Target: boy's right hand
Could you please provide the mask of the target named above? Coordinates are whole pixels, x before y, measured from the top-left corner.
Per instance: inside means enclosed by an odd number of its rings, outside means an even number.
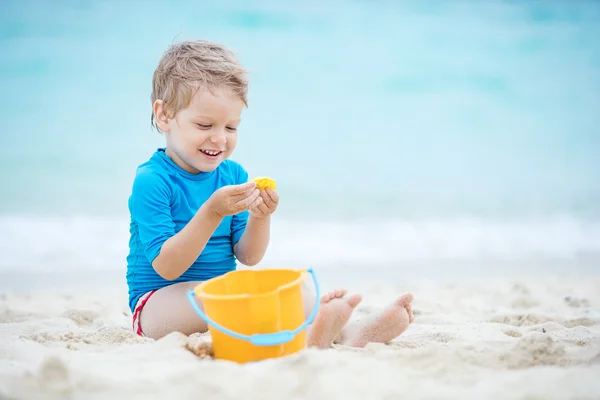
[[[243,184],[235,185],[228,185],[220,188],[212,194],[208,201],[210,204],[210,209],[221,218],[248,210],[258,205],[263,201],[260,196],[260,192],[256,187],[256,183],[251,181]]]

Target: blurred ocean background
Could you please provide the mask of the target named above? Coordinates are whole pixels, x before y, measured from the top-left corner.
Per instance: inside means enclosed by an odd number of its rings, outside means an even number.
[[[266,175],[276,178],[282,200],[273,227],[273,239],[263,266],[317,267],[322,271],[342,271],[359,279],[402,279],[407,274],[425,279],[454,274],[478,275],[509,274],[535,270],[553,272],[600,272],[600,1],[318,1],[296,2],[260,1],[5,1],[0,2],[0,101],[2,138],[0,220],[0,286],[11,289],[30,284],[26,276],[64,278],[75,275],[95,280],[107,275],[124,279],[129,225],[127,200],[136,166],[164,144],[162,136],[150,129],[152,72],[170,42],[186,39],[204,39],[221,42],[234,49],[251,72],[250,107],[244,111],[238,146],[232,158],[244,164],[251,176]]]

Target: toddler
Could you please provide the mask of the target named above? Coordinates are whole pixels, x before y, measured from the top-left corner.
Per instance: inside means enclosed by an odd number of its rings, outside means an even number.
[[[164,53],[153,75],[152,90],[152,126],[164,134],[166,146],[155,151],[148,160],[137,168],[128,205],[130,213],[130,235],[127,274],[130,308],[133,314],[133,329],[137,334],[156,339],[175,331],[188,335],[208,331],[205,322],[197,316],[188,303],[186,292],[201,282],[236,269],[236,260],[247,266],[254,266],[262,260],[269,244],[271,215],[277,210],[279,194],[273,189],[262,190],[248,180],[248,174],[240,164],[230,159],[236,146],[242,111],[247,105],[248,82],[245,71],[231,51],[222,45],[205,41],[185,41],[173,45]],[[370,342],[387,342],[404,332],[413,319],[411,308],[412,294],[402,295],[390,305],[361,321],[349,322],[352,312],[362,299],[360,295],[346,296],[346,290],[336,290],[317,300],[311,290],[303,286],[304,310],[309,314],[316,301],[321,301],[320,309],[307,334],[308,346],[326,348],[335,343],[361,347]]]

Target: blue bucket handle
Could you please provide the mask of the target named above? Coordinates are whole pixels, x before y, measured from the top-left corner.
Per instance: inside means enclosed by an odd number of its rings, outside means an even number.
[[[314,271],[310,268],[307,270],[312,276],[315,287],[316,295],[315,305],[310,315],[304,323],[294,330],[286,330],[278,332],[262,334],[245,335],[230,330],[220,325],[207,316],[198,306],[194,298],[196,293],[192,290],[188,291],[187,296],[191,306],[198,315],[209,325],[235,338],[248,341],[253,344],[259,346],[271,346],[284,344],[293,340],[295,336],[312,323],[318,311],[320,302],[320,292],[318,283]]]

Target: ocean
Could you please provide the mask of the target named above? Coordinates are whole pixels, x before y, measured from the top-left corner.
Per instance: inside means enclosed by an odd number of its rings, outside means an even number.
[[[26,274],[61,277],[71,274],[124,277],[129,225],[127,203],[135,168],[165,142],[150,126],[151,75],[164,49],[175,40],[206,39],[223,43],[234,49],[251,73],[249,108],[244,111],[238,146],[231,158],[242,163],[252,176],[267,175],[277,179],[281,202],[273,223],[273,238],[263,266],[309,267],[362,278],[401,279],[407,273],[427,280],[461,271],[465,274],[511,274],[534,268],[544,271],[600,271],[600,44],[600,3],[596,1],[517,2],[513,1],[323,1],[294,2],[258,1],[79,1],[3,1],[0,6],[0,105],[5,153],[0,160],[2,187],[0,202],[0,277],[5,289],[25,285]]]

